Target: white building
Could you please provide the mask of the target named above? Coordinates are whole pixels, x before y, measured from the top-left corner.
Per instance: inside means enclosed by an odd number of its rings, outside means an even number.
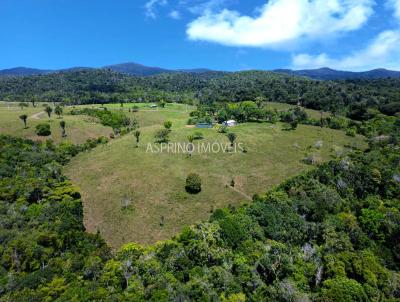
[[[237,125],[237,122],[234,120],[230,120],[226,121],[223,123],[225,126],[232,127]]]

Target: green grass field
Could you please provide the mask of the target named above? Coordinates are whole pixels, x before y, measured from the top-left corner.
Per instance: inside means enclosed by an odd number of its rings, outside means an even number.
[[[132,241],[148,244],[171,237],[185,226],[208,218],[212,210],[229,204],[236,205],[249,200],[253,194],[266,192],[270,188],[289,177],[313,167],[303,163],[302,159],[309,154],[313,154],[321,161],[328,160],[333,152],[345,151],[347,145],[364,147],[363,138],[358,136],[354,138],[346,136],[344,132],[323,128],[301,125],[295,131],[285,131],[282,124],[254,123],[242,124],[229,130],[237,134],[237,143],[242,143],[248,152],[194,153],[192,158],[185,154],[148,152],[148,144],[154,144],[154,135],[166,120],[171,120],[173,124],[170,142],[187,142],[187,137],[197,131],[201,131],[204,136],[203,143],[228,143],[227,135],[219,133],[214,129],[195,129],[186,125],[190,110],[185,105],[170,104],[164,109],[149,109],[145,107],[138,112],[128,114],[139,121],[142,133],[140,145],[136,149],[134,135],[130,134],[114,140],[91,151],[80,154],[66,167],[65,172],[75,184],[79,186],[83,195],[85,224],[89,232],[100,231],[102,235],[113,248],[118,248],[121,244]],[[196,195],[187,194],[184,188],[186,176],[193,171],[201,175],[203,191]],[[122,205],[122,200],[130,200],[130,206],[126,209]],[[323,141],[323,146],[319,149],[314,147],[317,141]],[[228,186],[233,178],[235,182],[235,188]],[[109,107],[121,110],[117,103]],[[122,110],[129,108],[126,104]],[[163,216],[164,224],[160,224]]]
[[[67,114],[70,108],[64,108],[64,116],[60,119],[53,113],[50,119],[44,111],[43,104],[38,103],[35,109],[30,103],[28,108],[20,108],[17,103],[10,103],[0,102],[0,133],[23,137],[35,140],[41,140],[52,139],[57,143],[66,140],[76,144],[83,143],[89,138],[96,138],[102,136],[108,137],[112,130],[110,127],[105,127],[98,123],[94,123],[84,116],[73,116]],[[50,136],[44,137],[37,136],[35,132],[35,126],[40,123],[43,123],[47,122],[50,124],[52,133]],[[62,119],[66,122],[66,129],[67,137],[62,139],[60,126],[59,124]],[[28,117],[27,124],[28,128],[24,130],[24,125],[19,116],[25,113]]]

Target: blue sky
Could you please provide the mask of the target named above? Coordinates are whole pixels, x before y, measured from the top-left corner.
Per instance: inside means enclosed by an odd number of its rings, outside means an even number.
[[[220,70],[234,70],[290,68],[298,69],[324,67],[349,70],[365,70],[375,68],[386,68],[400,70],[400,0],[192,0],[0,0],[0,69],[18,66],[53,69],[80,66],[97,67],[112,64],[132,61],[151,66],[170,68],[195,68],[202,67]]]

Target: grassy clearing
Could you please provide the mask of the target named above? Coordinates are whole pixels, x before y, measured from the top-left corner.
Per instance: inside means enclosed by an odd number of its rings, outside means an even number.
[[[168,238],[180,231],[182,227],[208,218],[212,210],[229,204],[236,205],[255,194],[264,192],[286,178],[313,167],[301,162],[306,154],[313,154],[322,161],[329,159],[333,149],[342,150],[349,144],[363,146],[363,138],[358,136],[354,138],[347,137],[343,132],[329,129],[300,125],[296,131],[283,131],[283,124],[254,123],[242,124],[230,130],[237,134],[237,142],[243,144],[248,152],[203,153],[194,153],[191,158],[184,154],[146,152],[148,143],[154,143],[154,135],[165,120],[171,120],[173,124],[170,142],[187,142],[187,137],[198,130],[185,126],[189,112],[184,105],[174,105],[169,109],[143,110],[130,114],[136,118],[141,126],[141,140],[139,148],[135,148],[135,137],[131,134],[115,140],[90,152],[81,154],[68,165],[65,172],[81,189],[83,196],[86,228],[91,232],[99,231],[111,246],[115,248],[126,242],[133,241],[147,244]],[[201,175],[204,190],[196,195],[187,194],[184,189],[186,176],[193,171]],[[226,135],[219,133],[214,129],[200,129],[204,136],[203,143],[229,143]],[[129,200],[131,205],[125,209],[122,205],[122,200]],[[314,147],[317,141],[323,141],[323,146],[319,149]],[[234,190],[229,185],[233,178],[235,182]],[[163,216],[165,223],[160,225]]]
[[[275,109],[279,111],[282,111],[297,107],[298,106],[294,105],[283,103],[272,102],[268,102],[268,103],[266,106],[266,108],[271,109]],[[327,112],[320,112],[320,111],[303,108],[307,113],[310,118],[313,118],[318,119],[322,117],[327,117],[331,116],[331,113]]]
[[[50,120],[44,111],[43,104],[38,103],[34,109],[29,103],[29,107],[21,109],[17,103],[8,103],[0,102],[0,133],[23,137],[35,140],[40,140],[53,139],[57,144],[66,139],[76,144],[83,143],[89,138],[96,138],[100,136],[107,136],[112,132],[111,128],[100,125],[102,124],[91,122],[86,116],[72,116],[67,114],[70,108],[64,108],[64,116],[60,119],[53,113]],[[47,122],[51,125],[52,134],[47,137],[36,136],[35,129],[36,124]],[[66,122],[66,128],[67,138],[61,138],[61,129],[59,124],[62,119]],[[28,128],[24,129],[23,123],[18,116],[25,114],[28,116],[27,124]]]

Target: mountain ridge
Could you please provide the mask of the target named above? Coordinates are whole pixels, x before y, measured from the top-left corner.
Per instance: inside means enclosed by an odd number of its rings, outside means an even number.
[[[91,67],[75,67],[52,70],[23,67],[18,67],[0,70],[0,76],[16,76],[14,77],[25,76],[40,75],[53,73],[100,69],[106,69],[132,76],[151,76],[166,73],[176,73],[180,72],[187,73],[201,73],[212,72],[213,70],[205,68],[183,69],[170,69],[148,66],[133,62],[132,62],[109,65],[97,68]],[[296,76],[301,76],[319,80],[338,80],[361,79],[397,78],[400,78],[400,71],[389,70],[382,68],[359,72],[337,70],[326,67],[322,68],[316,69],[295,70],[289,69],[276,69],[271,71],[273,72]]]
[[[323,68],[313,69],[296,70],[286,69],[278,69],[272,70],[275,72],[299,76],[305,76],[313,79],[322,80],[338,80],[361,79],[367,79],[390,78],[400,78],[400,71],[389,70],[382,68],[359,72],[347,71],[337,70],[326,67]]]

